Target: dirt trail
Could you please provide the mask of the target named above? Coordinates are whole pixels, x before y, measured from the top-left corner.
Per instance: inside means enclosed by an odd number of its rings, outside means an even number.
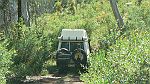
[[[10,79],[7,84],[84,84],[84,83],[81,79],[80,81],[80,76],[77,69],[75,68],[69,67],[71,68],[66,68],[65,71],[66,69],[65,73],[61,74],[58,73],[58,70],[56,66],[50,66],[48,69],[49,74],[45,76],[26,76],[26,79],[14,78]]]
[[[61,74],[50,74],[46,76],[38,76],[26,77],[26,80],[23,82],[26,84],[84,84],[84,82],[80,80],[79,75],[70,75],[66,74],[68,75],[63,74],[59,75]]]

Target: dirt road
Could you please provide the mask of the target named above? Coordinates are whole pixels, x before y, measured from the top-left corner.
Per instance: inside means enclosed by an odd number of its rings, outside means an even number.
[[[26,77],[26,81],[25,79],[24,82],[26,84],[84,84],[83,81],[80,80],[79,75],[75,75],[61,74],[62,75],[58,74],[50,74],[46,76],[36,76],[28,77],[30,76]]]
[[[25,81],[24,79],[24,84],[84,84],[84,82],[80,80],[80,76],[76,70],[75,68],[71,68],[65,69],[68,71],[66,73],[60,74],[59,74],[57,69],[54,65],[54,67],[48,67],[50,68],[49,73],[48,75],[44,76],[27,76]]]

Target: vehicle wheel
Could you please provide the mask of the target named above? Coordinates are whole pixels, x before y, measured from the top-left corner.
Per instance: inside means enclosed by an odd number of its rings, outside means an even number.
[[[82,70],[86,68],[87,66],[87,56],[84,50],[82,49],[75,49],[72,55],[74,55],[72,57],[74,58],[72,58],[75,63],[75,67],[76,67],[80,70]]]

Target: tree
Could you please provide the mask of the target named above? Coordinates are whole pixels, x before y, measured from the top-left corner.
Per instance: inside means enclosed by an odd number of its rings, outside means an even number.
[[[10,17],[9,4],[9,0],[2,0],[3,6],[2,4],[3,15],[3,19],[4,25],[3,23],[4,27],[4,31],[6,36],[8,35],[8,26],[9,28],[8,24],[9,26]]]
[[[22,0],[21,3],[21,9],[22,17],[26,26],[30,26],[30,17],[29,4],[29,0]]]
[[[124,23],[122,18],[119,12],[117,5],[117,1],[115,0],[110,0],[111,7],[113,11],[115,18],[117,21],[118,27],[121,28],[123,27]]]
[[[18,22],[19,20],[22,16],[21,5],[21,0],[18,0]]]

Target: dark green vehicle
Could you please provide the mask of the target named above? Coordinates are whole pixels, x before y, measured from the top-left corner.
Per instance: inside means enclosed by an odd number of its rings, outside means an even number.
[[[90,52],[89,50],[89,46],[87,34],[85,30],[83,29],[63,29],[61,33],[61,35],[62,36],[58,37],[59,41],[58,48],[56,55],[56,60],[57,66],[59,69],[59,71],[67,70],[65,68],[74,66],[72,67],[82,68],[86,68],[87,66],[87,60]]]

